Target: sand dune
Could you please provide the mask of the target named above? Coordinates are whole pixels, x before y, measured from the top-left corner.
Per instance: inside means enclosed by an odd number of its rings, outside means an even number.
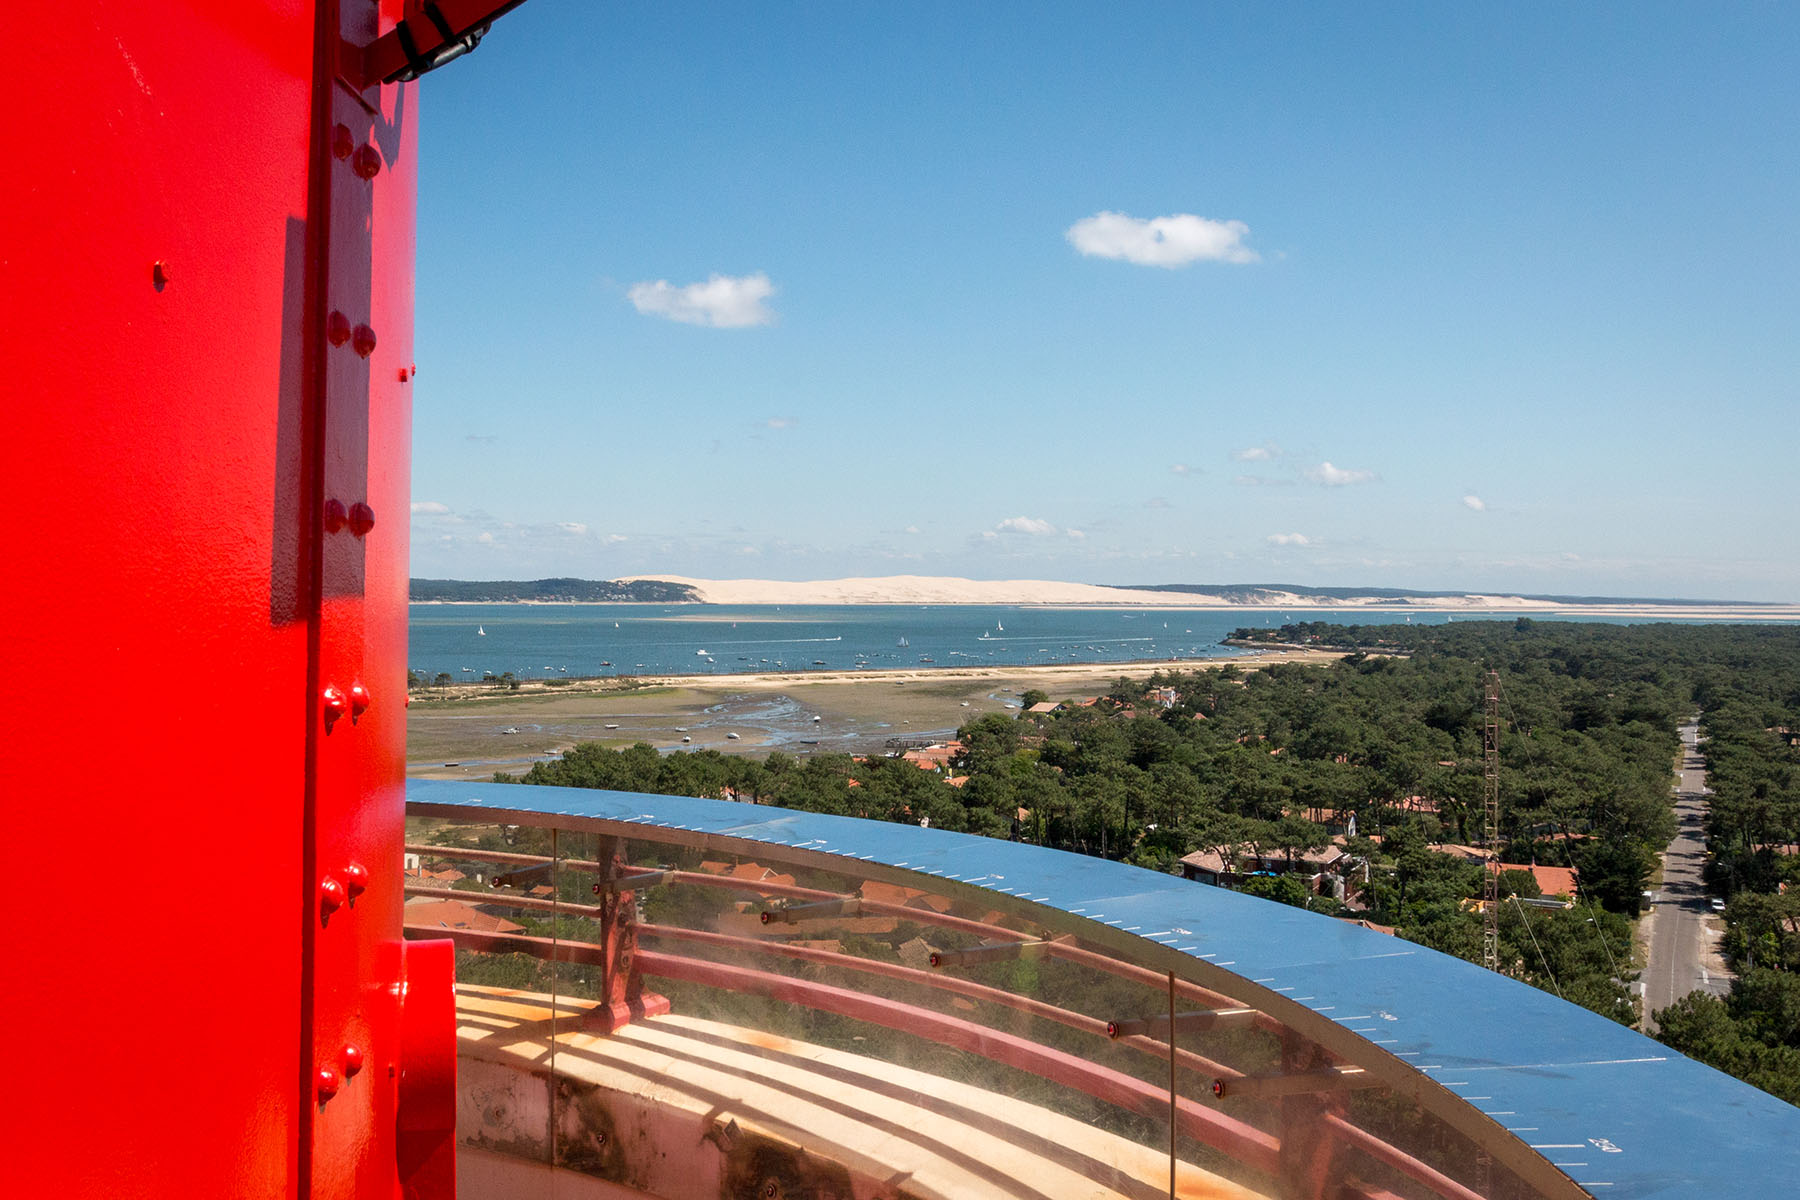
[[[1216,596],[1172,596],[1163,593],[1125,590],[1078,583],[1037,580],[982,581],[950,577],[900,576],[809,581],[783,581],[754,579],[710,580],[668,575],[629,577],[661,580],[693,586],[705,603],[741,605],[815,604],[822,605],[876,604],[1151,605],[1194,607],[1212,604],[1226,606],[1226,601]]]
[[[1518,610],[1627,618],[1657,615],[1696,619],[1729,619],[1750,616],[1768,619],[1793,619],[1800,611],[1796,606],[1668,605],[1621,603],[1581,604],[1557,603],[1504,594],[1401,598],[1368,596],[1331,598],[1277,590],[1262,591],[1249,603],[1215,594],[1144,591],[1047,580],[973,580],[959,577],[901,576],[804,581],[752,579],[715,580],[661,574],[626,577],[667,581],[692,586],[703,603],[729,605],[977,604],[1231,609],[1244,607],[1331,610],[1498,613]]]

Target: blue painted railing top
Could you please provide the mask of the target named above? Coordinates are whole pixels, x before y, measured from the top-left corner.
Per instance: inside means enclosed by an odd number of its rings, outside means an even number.
[[[1115,927],[1175,949],[1274,990],[1341,1024],[1448,1088],[1516,1134],[1586,1190],[1603,1198],[1794,1195],[1800,1170],[1800,1110],[1557,997],[1427,948],[1303,910],[1108,861],[1025,844],[902,825],[712,800],[557,787],[408,781],[408,802],[468,809],[501,809],[697,832],[883,864],[987,888]]]

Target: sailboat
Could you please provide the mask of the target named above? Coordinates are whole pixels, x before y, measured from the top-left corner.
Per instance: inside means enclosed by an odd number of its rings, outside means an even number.
[[[478,636],[486,636],[484,627],[478,625]]]
[[[1004,628],[1003,621],[997,620],[997,624],[996,626],[997,632],[1004,632]]]
[[[899,648],[907,648],[910,644],[907,638],[903,634],[899,639],[897,644]]]

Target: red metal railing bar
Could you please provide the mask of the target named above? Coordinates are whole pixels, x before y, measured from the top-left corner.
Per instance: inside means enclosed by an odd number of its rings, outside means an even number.
[[[641,923],[636,927],[639,938],[659,938],[826,965],[892,979],[991,1003],[1107,1038],[1107,1022],[1022,995],[954,976],[812,947],[681,927]],[[406,895],[465,901],[476,895],[485,903],[526,910],[584,913],[587,908],[536,897],[495,895],[452,889],[407,885]],[[1183,1067],[1210,1077],[1240,1079],[1245,1073],[1199,1054],[1178,1049],[1178,1059]],[[1116,1043],[1161,1059],[1168,1057],[1167,1043],[1144,1035],[1116,1038]]]
[[[1325,1126],[1345,1142],[1450,1200],[1484,1200],[1478,1193],[1333,1112],[1322,1116]]]
[[[986,938],[997,936],[1030,941],[1035,935],[997,925],[899,904],[862,899],[861,914],[885,916],[951,929]],[[857,897],[833,891],[698,872],[678,871],[669,875],[670,882],[812,901],[850,900]],[[1136,982],[1160,995],[1166,990],[1165,975],[1058,939],[1045,948],[1051,956]],[[407,844],[406,852],[437,857],[534,865],[553,860],[545,857],[471,848]],[[1244,1007],[1242,1000],[1178,978],[1179,995],[1212,1007]],[[1273,1033],[1286,1028],[1277,1019],[1259,1010],[1255,1024]],[[660,869],[628,867],[619,872],[618,881],[623,886],[633,875],[664,874]],[[580,860],[561,860],[568,869],[598,872],[598,863]]]

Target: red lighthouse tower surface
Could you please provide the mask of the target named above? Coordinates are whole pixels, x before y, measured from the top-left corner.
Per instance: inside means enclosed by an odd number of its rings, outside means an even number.
[[[450,1196],[455,1046],[447,944],[401,942],[401,886],[416,84],[379,81],[418,70],[469,18],[395,0],[100,0],[78,5],[21,5],[6,22],[13,55],[3,83],[13,151],[0,191],[0,367],[7,481],[15,502],[0,609],[0,653],[12,685],[0,750],[6,857],[31,898],[9,909],[0,964],[10,1082],[0,1106],[6,1192],[87,1197]]]

